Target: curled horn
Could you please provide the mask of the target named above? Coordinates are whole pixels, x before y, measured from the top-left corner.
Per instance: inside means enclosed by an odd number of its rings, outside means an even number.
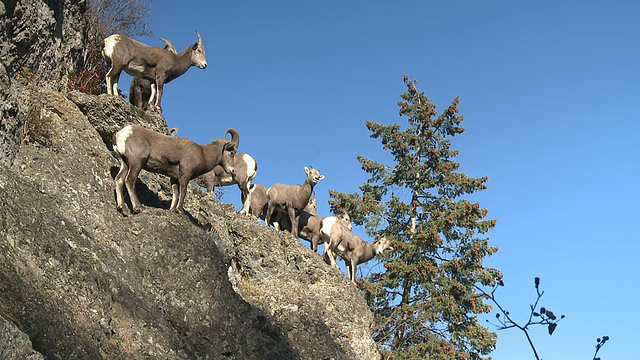
[[[175,54],[177,53],[176,49],[175,48],[167,39],[161,38],[160,38],[165,44],[165,45],[164,49],[169,51]]]
[[[231,134],[232,137],[231,142],[235,147],[236,149],[237,150],[239,146],[239,136],[238,132],[234,129],[232,128],[230,128],[226,130],[225,135],[227,134]]]

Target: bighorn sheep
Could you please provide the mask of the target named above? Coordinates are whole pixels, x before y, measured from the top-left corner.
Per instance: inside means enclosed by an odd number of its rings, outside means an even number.
[[[251,194],[250,190],[252,181],[256,176],[258,167],[257,163],[253,157],[245,153],[239,153],[234,158],[234,167],[235,173],[231,174],[227,173],[222,166],[217,166],[211,171],[201,176],[201,178],[204,182],[209,193],[213,194],[215,186],[227,186],[237,184],[242,194],[242,199],[243,205],[239,213],[245,215],[249,213],[249,209],[251,202]]]
[[[249,213],[263,220],[266,218],[267,206],[268,199],[267,198],[267,188],[260,184],[252,184],[251,189],[250,187],[251,199],[247,202],[249,202]],[[242,199],[243,205],[247,200],[244,194],[242,194]]]
[[[317,215],[317,198],[314,191],[313,197],[310,197],[306,207],[300,212],[299,219],[298,232],[300,238],[310,242],[311,247],[314,252],[317,252],[318,246],[322,240],[322,236],[320,232],[321,224],[324,218]],[[250,190],[251,194],[252,192],[249,209],[249,213],[259,218],[264,220],[266,216],[268,204],[267,193],[267,189],[260,184],[253,184]],[[281,211],[274,211],[271,221],[274,225],[277,223],[279,229],[291,232],[291,223],[288,217],[288,214]],[[352,228],[349,215],[344,213],[335,217],[339,220],[343,220],[345,225],[350,230]],[[243,196],[243,204],[245,199]]]
[[[288,213],[293,235],[298,238],[298,215],[308,203],[315,185],[321,180],[325,178],[317,169],[310,168],[304,167],[307,177],[303,184],[294,186],[282,184],[276,184],[270,187],[267,191],[267,197],[268,201],[266,219],[267,225],[272,225],[271,217],[276,209]]]
[[[299,212],[298,219],[298,236],[302,239],[306,240],[310,242],[314,251],[317,251],[317,245],[320,240],[320,235],[319,231],[320,227],[320,223],[323,218],[317,215],[317,198],[314,191],[313,197],[311,197],[303,210]],[[292,230],[292,225],[288,215],[289,214],[277,209],[272,216],[271,221],[277,229],[293,233]]]
[[[156,88],[155,82],[153,82],[149,79],[136,76],[132,78],[129,91],[129,99],[131,104],[141,109],[146,110],[148,109],[148,105],[154,100],[151,95],[155,96]],[[175,48],[167,39],[160,38],[165,44],[164,50],[168,51],[174,54],[178,54]]]
[[[115,34],[104,39],[104,45],[102,51],[102,56],[110,69],[106,75],[106,83],[108,95],[118,95],[118,81],[122,70],[133,76],[151,80],[151,92],[149,105],[154,107],[161,113],[161,101],[163,90],[163,85],[182,75],[193,65],[203,69],[207,67],[204,48],[200,34],[196,31],[199,41],[186,49],[181,54],[176,54],[168,49],[170,42],[163,40],[168,45],[164,48],[152,47],[120,34]],[[154,93],[154,83],[158,92]]]
[[[352,233],[344,223],[336,219],[326,218],[322,222],[320,232],[325,245],[324,261],[331,265],[337,266],[335,258],[336,254],[344,259],[348,272],[348,276],[351,281],[355,283],[357,271],[357,265],[371,260],[372,258],[388,249],[393,250],[388,240],[384,237],[378,238],[372,243],[368,244],[362,238]]]
[[[276,229],[291,232],[291,223],[288,216],[288,213],[281,210],[275,210],[271,218],[271,222]],[[317,197],[315,196],[315,192],[313,192],[313,196],[309,198],[308,202],[301,212],[301,214],[306,212],[311,215],[317,215]],[[299,228],[303,225],[299,224]]]
[[[322,223],[325,219],[329,219],[334,218],[342,222],[343,225],[347,227],[350,231],[352,228],[349,215],[345,213],[336,216],[324,217],[317,215],[315,211],[308,211],[306,207],[304,210],[300,212],[299,218],[298,233],[299,238],[307,241],[310,243],[312,251],[318,252],[318,245],[323,242],[323,239],[321,231]],[[283,229],[291,232],[291,224],[285,216],[281,216],[280,220],[282,224],[281,226]],[[327,244],[325,244],[325,250],[326,248]],[[280,213],[280,214],[284,215],[286,214]]]
[[[155,84],[151,80],[140,77],[133,77],[130,85],[129,94],[129,99],[131,104],[141,109],[146,110],[149,108],[148,106],[151,101],[151,96],[154,89],[155,91]]]
[[[265,221],[266,217],[268,203],[267,192],[267,188],[260,184],[253,184],[250,188],[251,198],[249,202],[249,213]],[[317,208],[317,201],[315,196],[310,198],[308,203],[303,210],[312,214],[316,214]],[[279,211],[272,214],[272,223],[278,222],[282,222],[282,218],[280,215],[285,213]],[[242,198],[243,205],[245,203],[246,199],[243,193]]]
[[[316,253],[318,249],[318,245],[324,241],[322,237],[321,229],[323,220],[334,218],[343,222],[343,225],[347,227],[350,231],[352,228],[348,214],[336,215],[338,216],[322,217],[302,210],[299,217],[299,224],[298,229],[300,238],[310,242],[311,248]],[[326,248],[327,244],[325,244],[325,250]],[[289,228],[290,224],[288,224]]]
[[[113,151],[120,164],[120,169],[115,179],[117,202],[117,209],[122,212],[124,207],[123,194],[123,188],[125,184],[131,200],[133,214],[140,212],[141,206],[135,191],[135,182],[142,169],[155,173],[163,174],[170,178],[172,190],[172,200],[170,210],[184,212],[183,206],[188,184],[190,180],[220,165],[229,173],[233,173],[233,159],[239,143],[239,136],[236,130],[231,128],[227,130],[225,134],[231,134],[232,139],[221,138],[205,145],[200,145],[188,139],[162,134],[138,125],[127,125],[113,135]]]
[[[323,217],[317,215],[317,199],[315,195],[309,199],[304,209],[300,212],[298,228],[299,237],[310,242],[314,252],[317,252],[317,247],[321,240],[320,231],[320,225]],[[268,206],[266,193],[267,189],[263,186],[256,183],[252,189],[252,195],[250,207],[250,213],[265,220]],[[292,227],[287,213],[278,210],[273,212],[271,219],[271,223],[279,230],[292,232]]]

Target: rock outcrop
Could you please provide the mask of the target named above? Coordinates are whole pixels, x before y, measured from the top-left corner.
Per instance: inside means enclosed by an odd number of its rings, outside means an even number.
[[[378,355],[370,333],[372,317],[361,295],[339,270],[325,265],[321,258],[288,234],[267,228],[255,218],[237,215],[233,206],[217,204],[197,187],[191,188],[186,201],[187,216],[169,212],[170,192],[168,178],[144,172],[137,186],[141,200],[147,207],[141,214],[124,217],[115,210],[112,178],[118,167],[104,140],[107,134],[126,123],[159,120],[159,116],[137,117],[129,104],[116,97],[45,91],[42,117],[54,128],[50,148],[28,143],[20,147],[10,168],[0,169],[0,313],[30,336],[35,348],[47,358],[110,359],[152,358],[174,359],[376,359]],[[104,111],[116,114],[105,118],[94,115]]]
[[[136,123],[164,132],[168,131],[163,117],[141,112],[120,98],[64,91],[64,76],[78,67],[85,50],[85,1],[5,1],[0,3],[2,13],[0,40],[0,116],[0,328],[0,359],[379,359],[379,354],[370,334],[373,318],[361,294],[340,271],[323,263],[322,259],[289,234],[269,229],[254,217],[238,216],[233,206],[219,204],[196,187],[190,188],[185,205],[188,215],[169,213],[170,189],[168,178],[143,172],[136,186],[145,210],[136,216],[122,216],[115,208],[113,177],[118,166],[110,151],[111,135],[125,124]],[[51,86],[30,86],[28,81],[15,81],[31,72],[50,82]]]
[[[67,75],[78,71],[83,66],[91,47],[87,46],[90,42],[88,34],[90,30],[86,19],[87,9],[87,2],[78,0],[3,0],[0,4],[0,113],[2,120],[0,124],[0,165],[9,166],[12,161],[21,140],[18,134],[24,123],[18,116],[27,104],[20,99],[25,97],[23,86],[16,78],[27,78],[25,82],[34,82],[34,75],[37,76],[37,85],[59,90],[65,86]]]

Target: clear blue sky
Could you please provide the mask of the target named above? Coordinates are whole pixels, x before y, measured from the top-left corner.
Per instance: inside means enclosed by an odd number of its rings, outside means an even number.
[[[592,359],[596,338],[607,334],[611,339],[600,352],[601,359],[630,359],[636,352],[640,319],[638,275],[640,244],[636,227],[640,223],[638,207],[640,91],[640,2],[636,1],[289,1],[179,1],[155,0],[151,3],[154,37],[139,40],[162,47],[159,37],[170,39],[179,52],[196,41],[196,29],[203,36],[209,67],[204,70],[193,68],[166,86],[162,105],[169,126],[179,126],[180,135],[203,144],[222,136],[226,128],[235,127],[241,135],[240,151],[249,153],[260,163],[256,181],[268,187],[276,183],[298,184],[304,180],[304,165],[316,166],[327,177],[316,186],[320,215],[328,215],[328,189],[352,192],[367,178],[356,159],[358,154],[383,162],[388,158],[363,124],[367,120],[387,124],[406,121],[398,116],[397,100],[405,90],[402,77],[407,73],[442,111],[457,95],[467,131],[454,141],[462,171],[474,177],[489,176],[488,189],[474,196],[498,223],[488,237],[501,250],[485,263],[503,271],[506,286],[498,291],[501,302],[517,319],[524,320],[534,299],[533,277],[540,276],[545,294],[540,304],[566,316],[552,337],[541,326],[530,331],[543,359]],[[517,330],[500,331],[498,345],[492,356],[497,360],[534,359],[526,340]],[[229,186],[224,201],[239,204],[239,189]],[[123,75],[121,87],[128,88],[128,78]]]

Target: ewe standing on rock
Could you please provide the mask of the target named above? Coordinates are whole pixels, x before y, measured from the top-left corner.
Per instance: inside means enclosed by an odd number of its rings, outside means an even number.
[[[257,173],[258,167],[257,163],[253,157],[245,153],[240,153],[235,156],[234,161],[234,174],[228,173],[223,167],[218,166],[211,171],[201,176],[201,178],[205,183],[208,193],[213,196],[215,187],[218,186],[227,186],[237,184],[241,192],[241,198],[243,205],[239,213],[244,215],[248,215],[251,202],[251,195],[252,181],[255,177]]]
[[[161,101],[163,90],[163,85],[182,75],[192,66],[196,66],[204,70],[207,66],[204,48],[200,34],[197,31],[198,42],[178,54],[159,47],[152,47],[123,35],[115,34],[105,38],[102,53],[103,57],[110,69],[106,75],[107,94],[117,95],[119,76],[123,70],[133,77],[140,77],[151,81],[151,93],[149,101],[149,107],[155,107],[161,113]],[[154,87],[157,87],[157,93],[154,94]]]
[[[122,212],[124,207],[123,190],[125,184],[131,200],[132,210],[135,214],[141,211],[141,206],[135,191],[135,182],[142,169],[155,173],[166,175],[171,179],[172,199],[170,210],[184,212],[183,206],[188,184],[191,179],[210,171],[218,165],[223,167],[230,175],[234,173],[234,159],[239,143],[239,135],[235,129],[230,128],[224,133],[232,136],[231,140],[223,138],[218,139],[207,145],[200,145],[190,140],[181,137],[165,135],[138,125],[128,125],[113,135],[113,150],[120,163],[120,169],[115,179],[117,202],[117,209]]]
[[[357,266],[360,264],[368,261],[387,250],[394,250],[387,238],[383,237],[377,237],[373,243],[367,243],[361,238],[352,232],[345,221],[341,221],[336,217],[324,218],[320,226],[320,230],[325,246],[325,252],[323,256],[326,263],[338,267],[335,257],[337,255],[344,259],[348,272],[349,279],[354,283],[356,282]]]
[[[279,210],[288,213],[291,224],[292,233],[297,239],[298,235],[298,227],[299,213],[307,206],[315,185],[321,180],[325,178],[317,169],[309,168],[305,166],[304,168],[307,175],[305,182],[300,185],[293,186],[281,184],[275,184],[267,190],[267,197],[268,201],[266,219],[267,225],[272,225],[272,216],[274,211]]]

